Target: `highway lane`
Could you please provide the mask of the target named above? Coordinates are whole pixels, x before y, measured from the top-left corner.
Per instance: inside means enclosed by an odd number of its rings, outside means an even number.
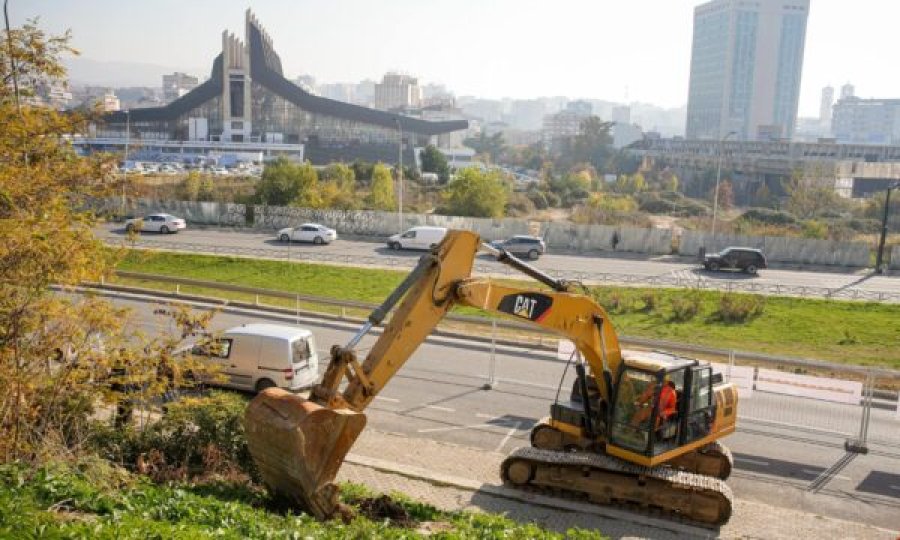
[[[545,414],[553,401],[564,365],[542,352],[505,348],[497,350],[497,372],[502,382],[492,390],[483,390],[490,353],[482,344],[457,340],[431,339],[423,345],[368,410],[369,424],[376,429],[502,452],[528,444],[528,429]],[[820,514],[896,528],[900,502],[900,420],[892,411],[874,410],[872,435],[882,435],[879,444],[872,444],[869,455],[846,454],[842,435],[811,429],[806,425],[783,426],[763,421],[742,419],[738,432],[725,440],[736,456],[736,472],[728,482],[738,497],[791,506]],[[751,399],[769,400],[766,410],[792,411],[791,420],[800,421],[802,417],[833,416],[842,410],[838,405],[756,392]],[[300,323],[315,332],[320,358],[325,362],[328,348],[334,343],[346,343],[355,327],[333,322],[304,320]],[[133,323],[148,331],[160,331],[161,321],[151,314],[156,304],[141,301],[116,300],[116,304],[133,308]],[[222,329],[242,323],[272,319],[264,315],[221,313],[214,318],[213,329]],[[366,352],[376,337],[370,335],[361,343],[360,352]],[[563,396],[571,380],[565,379]]]
[[[697,281],[740,284],[751,283],[762,286],[809,287],[871,291],[900,294],[900,277],[874,276],[864,270],[830,269],[821,266],[813,270],[799,270],[778,268],[761,271],[759,276],[755,277],[739,273],[713,273],[702,271],[693,263],[669,256],[647,258],[625,253],[586,255],[549,253],[536,262],[536,266],[552,273],[616,274],[641,279],[664,278],[676,278],[686,283]],[[259,249],[267,250],[267,256],[288,259],[297,259],[306,254],[332,257],[337,261],[368,265],[390,266],[394,263],[412,267],[422,252],[392,251],[385,244],[369,240],[341,239],[330,245],[318,246],[296,243],[289,245],[277,241],[272,233],[219,228],[189,229],[174,235],[144,233],[140,239],[175,250],[195,251],[205,246],[220,252]],[[100,237],[112,243],[123,243],[125,236],[121,224],[111,223],[98,227],[97,232]],[[483,256],[477,262],[481,270],[493,273],[509,273],[510,269]]]

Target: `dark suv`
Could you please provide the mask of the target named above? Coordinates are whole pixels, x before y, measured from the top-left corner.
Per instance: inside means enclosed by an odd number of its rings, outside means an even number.
[[[526,257],[533,260],[537,259],[546,252],[546,247],[544,242],[541,238],[532,236],[518,235],[502,241],[491,242],[491,246],[497,249],[504,249],[509,253],[519,257]]]
[[[726,269],[740,270],[750,274],[756,274],[758,270],[767,268],[767,262],[764,254],[759,249],[738,247],[729,247],[718,253],[706,255],[703,261],[704,268],[711,271],[716,271]]]

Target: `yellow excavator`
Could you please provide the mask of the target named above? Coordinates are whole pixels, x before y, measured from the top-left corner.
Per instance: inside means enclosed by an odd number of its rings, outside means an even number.
[[[268,489],[299,504],[322,520],[344,514],[334,481],[341,464],[367,422],[363,412],[454,305],[469,306],[528,322],[573,341],[575,348],[572,357],[576,376],[569,400],[553,403],[548,416],[536,424],[531,433],[531,446],[515,450],[502,462],[500,475],[505,484],[526,490],[586,498],[597,503],[656,510],[710,526],[725,524],[732,513],[732,494],[725,481],[734,465],[729,451],[716,440],[734,431],[737,412],[737,388],[714,377],[710,365],[662,352],[623,352],[606,311],[589,296],[577,292],[579,284],[556,279],[509,254],[482,243],[476,233],[453,230],[425,256],[345,346],[334,345],[323,379],[306,398],[276,388],[265,390],[251,401],[244,417],[250,451]],[[470,276],[478,250],[483,250],[545,286],[528,289]],[[363,337],[386,318],[398,306],[362,363],[353,351]]]

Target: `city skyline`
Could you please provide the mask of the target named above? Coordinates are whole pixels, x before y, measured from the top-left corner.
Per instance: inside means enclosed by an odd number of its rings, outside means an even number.
[[[320,82],[352,82],[368,79],[379,80],[386,71],[408,72],[425,83],[443,84],[458,95],[521,99],[550,96],[650,103],[669,108],[683,107],[687,102],[693,8],[703,2],[695,0],[652,1],[640,0],[619,5],[597,5],[571,1],[556,2],[551,10],[542,3],[500,1],[484,4],[471,1],[416,3],[409,0],[397,0],[386,5],[350,0],[330,3],[273,1],[249,4],[266,21],[277,46],[291,54],[284,70],[291,78],[308,72]],[[72,28],[74,45],[81,50],[86,61],[151,63],[205,77],[209,68],[203,67],[224,27],[239,34],[242,24],[239,16],[249,3],[233,0],[180,3],[169,0],[130,5],[125,9],[110,0],[94,0],[64,4],[36,0],[9,5],[14,24],[38,15],[43,26],[56,33]],[[879,27],[888,32],[891,16],[900,7],[862,0],[850,11],[838,3],[812,2],[800,99],[800,116],[818,116],[821,87],[852,81],[864,96],[891,97],[900,86],[899,76],[881,68],[877,60]],[[854,24],[854,17],[877,11],[885,16],[865,18],[865,24]]]

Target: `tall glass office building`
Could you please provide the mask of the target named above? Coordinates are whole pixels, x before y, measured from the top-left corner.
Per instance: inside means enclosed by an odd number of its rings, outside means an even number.
[[[127,128],[129,141],[148,147],[171,147],[176,143],[189,143],[191,148],[226,146],[232,150],[245,146],[253,149],[280,148],[303,145],[306,158],[316,163],[357,159],[392,162],[397,160],[398,136],[402,131],[406,149],[423,146],[436,136],[468,128],[467,121],[428,121],[351,104],[310,94],[284,77],[280,58],[273,48],[273,42],[252,13],[247,10],[244,41],[225,31],[222,36],[222,51],[214,60],[210,78],[188,93],[165,106],[108,113],[94,134],[97,141],[124,140]]]
[[[686,134],[688,138],[719,139],[734,131],[736,138],[746,140],[789,139],[793,134],[797,114],[809,0],[713,0],[695,8],[691,67]]]

